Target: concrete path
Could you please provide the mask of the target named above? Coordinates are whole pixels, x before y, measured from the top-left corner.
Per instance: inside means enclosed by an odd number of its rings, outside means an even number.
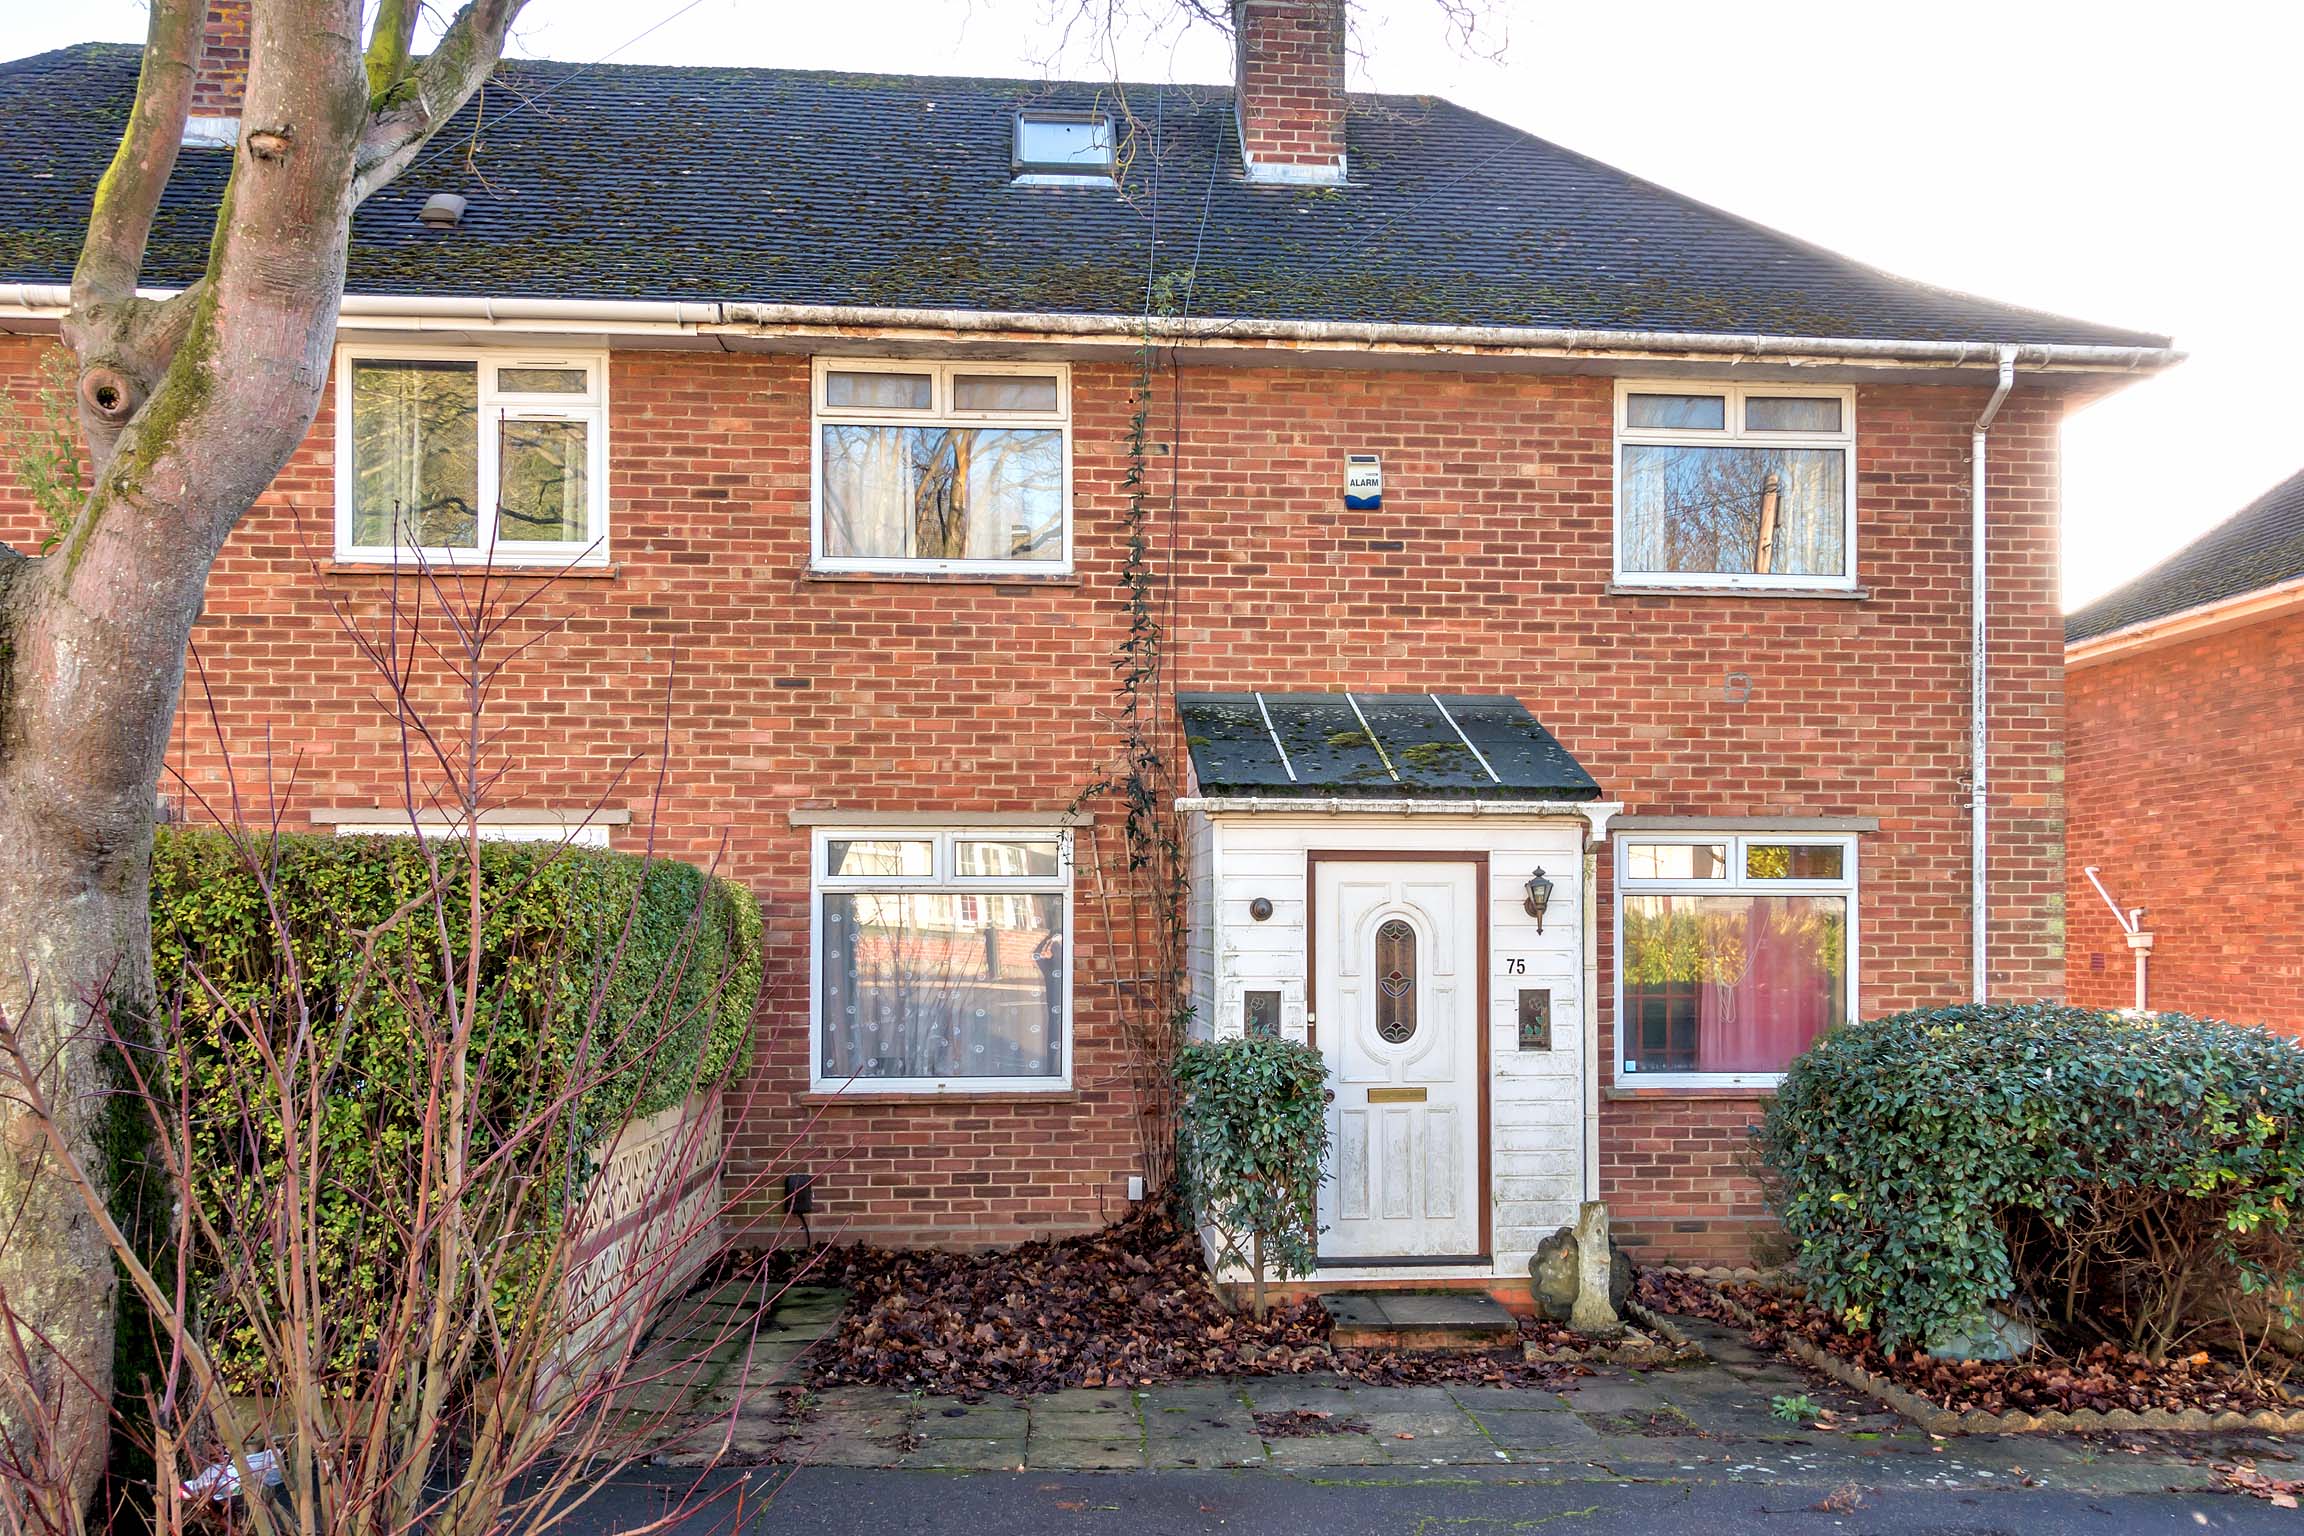
[[[1868,1492],[2130,1495],[2213,1489],[2219,1480],[2207,1461],[2245,1457],[2286,1475],[2289,1450],[2276,1436],[1931,1436],[1878,1405],[1753,1349],[1732,1331],[1684,1321],[1712,1363],[1669,1370],[1609,1370],[1544,1389],[1476,1386],[1368,1386],[1331,1377],[1247,1377],[974,1401],[856,1386],[802,1391],[800,1354],[839,1317],[837,1291],[789,1293],[769,1330],[740,1340],[726,1335],[734,1303],[704,1297],[658,1332],[654,1392],[682,1392],[686,1417],[654,1457],[663,1478],[713,1463],[893,1470],[911,1473],[1256,1472],[1292,1474],[1314,1485],[1406,1486],[1503,1477],[1523,1485],[1759,1486]],[[1773,1410],[1803,1398],[1811,1417],[1790,1423]],[[684,1378],[662,1362],[688,1361]]]

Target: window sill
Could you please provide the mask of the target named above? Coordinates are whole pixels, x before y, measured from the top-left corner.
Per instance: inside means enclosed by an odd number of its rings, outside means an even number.
[[[1076,587],[1082,585],[1082,578],[1076,573],[1052,574],[1030,574],[979,572],[898,572],[822,570],[810,569],[802,578],[808,582],[1055,587]]]
[[[1610,1102],[1650,1100],[1764,1100],[1773,1098],[1778,1091],[1777,1086],[1679,1085],[1633,1087],[1611,1086],[1602,1089],[1603,1100]]]
[[[1617,597],[1668,598],[1708,598],[1866,601],[1873,595],[1868,588],[1816,588],[1630,584],[1610,581],[1605,588],[1606,595]]]
[[[490,566],[402,563],[341,560],[331,560],[322,563],[323,574],[351,576],[393,576],[430,574],[435,576],[467,578],[485,576],[500,578],[532,580],[569,579],[602,580],[617,578],[621,568],[614,564],[563,566],[496,563]]]
[[[975,1092],[964,1088],[946,1089],[878,1090],[847,1092],[811,1090],[802,1096],[802,1103],[829,1106],[880,1106],[949,1103],[964,1105],[1015,1104],[1019,1105],[1066,1104],[1078,1102],[1078,1090],[1068,1087],[1041,1090],[992,1089]]]

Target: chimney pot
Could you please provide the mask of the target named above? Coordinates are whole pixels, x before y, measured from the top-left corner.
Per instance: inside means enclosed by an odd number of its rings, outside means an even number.
[[[1231,0],[1236,46],[1236,109],[1247,179],[1253,183],[1340,185],[1346,180],[1346,0]]]

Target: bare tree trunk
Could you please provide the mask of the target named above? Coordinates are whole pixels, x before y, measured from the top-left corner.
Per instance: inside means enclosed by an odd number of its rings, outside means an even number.
[[[34,560],[0,550],[0,1008],[13,1021],[72,1147],[92,1166],[103,1073],[89,1008],[140,1009],[151,1003],[148,877],[156,788],[208,572],[227,535],[300,443],[315,414],[333,350],[353,208],[397,173],[488,76],[523,0],[471,0],[428,58],[409,56],[416,5],[388,3],[364,54],[361,0],[255,0],[243,128],[204,278],[176,297],[156,301],[136,293],[149,227],[180,145],[206,6],[201,0],[155,0],[135,105],[118,152],[94,199],[64,334],[79,363],[78,401],[92,461],[91,492],[55,552]],[[40,1406],[46,1404],[79,1491],[92,1490],[104,1456],[115,1287],[111,1257],[0,1078],[0,1291],[30,1331],[20,1358],[0,1340],[0,1429],[14,1455],[30,1455]]]

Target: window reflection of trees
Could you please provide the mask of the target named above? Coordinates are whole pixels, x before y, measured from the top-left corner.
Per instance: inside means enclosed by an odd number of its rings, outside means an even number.
[[[354,543],[370,547],[412,542],[427,547],[472,548],[478,543],[479,381],[477,367],[467,362],[355,363],[352,368]]]
[[[1661,573],[1844,575],[1845,455],[1841,450],[1628,444],[1624,449],[1623,564],[1630,571]]]
[[[1695,1070],[1704,1066],[1705,1030],[1726,1031],[1750,1025],[1771,1026],[1788,1044],[1785,1061],[1820,1030],[1846,1021],[1846,897],[1840,896],[1637,895],[1624,897],[1622,966],[1627,1057],[1640,1071]],[[1779,1018],[1748,1017],[1754,1010],[1783,1015]]]
[[[834,556],[939,559],[1060,559],[1062,554],[1062,434],[1054,428],[908,427],[826,424],[823,428],[826,553]]]
[[[588,431],[582,421],[506,419],[500,428],[498,538],[518,542],[580,542],[587,534]]]

